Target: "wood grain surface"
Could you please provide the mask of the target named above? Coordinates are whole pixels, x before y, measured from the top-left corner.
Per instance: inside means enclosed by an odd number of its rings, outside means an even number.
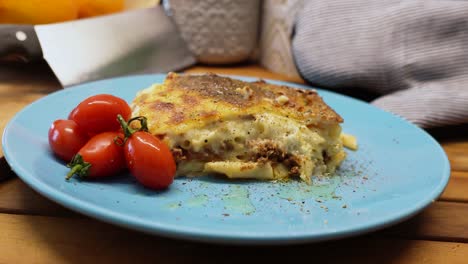
[[[390,228],[355,238],[323,243],[277,247],[245,247],[207,244],[175,240],[147,235],[106,224],[73,212],[43,197],[20,181],[11,170],[0,152],[0,228],[3,232],[0,236],[0,263],[145,263],[149,262],[168,263],[232,263],[273,260],[278,261],[302,261],[306,256],[315,261],[323,261],[330,263],[468,263],[468,135],[457,127],[438,130],[433,134],[443,147],[449,158],[452,170],[450,182],[441,197],[421,213],[406,221]],[[21,65],[0,64],[0,130],[2,134],[6,124],[16,113],[32,102],[61,88],[50,69],[44,64]],[[209,72],[257,77],[303,83],[301,79],[290,78],[273,73],[254,65],[239,65],[234,67],[211,67],[199,66],[191,68],[186,72],[198,73]]]
[[[333,263],[429,263],[465,263],[468,252],[468,244],[452,242],[447,242],[391,238],[384,238],[376,236],[364,236],[352,239],[316,244],[276,247],[246,247],[206,244],[165,239],[129,231],[93,220],[84,218],[61,218],[37,216],[0,214],[0,226],[2,227],[0,263],[8,263],[13,259],[17,263],[160,263],[240,263],[269,262],[298,263],[309,259],[314,262]]]

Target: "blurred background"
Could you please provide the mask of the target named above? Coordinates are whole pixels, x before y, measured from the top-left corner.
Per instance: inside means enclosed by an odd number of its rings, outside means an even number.
[[[171,0],[167,1],[151,0],[30,0],[26,1],[10,0],[0,0],[0,24],[27,24],[40,25],[79,20],[130,11],[137,9],[153,7],[159,5],[164,6],[167,13],[172,16],[182,37],[195,57],[198,63],[213,65],[224,65],[255,61],[273,72],[280,73],[295,78],[299,76],[293,62],[291,51],[291,37],[294,17],[299,9],[303,0],[240,0],[236,1],[224,0],[203,0],[199,1],[187,0]]]
[[[464,124],[468,123],[468,57],[466,52],[468,45],[468,1],[380,0],[309,0],[163,0],[0,0],[0,61],[33,62],[46,61],[63,87],[99,79],[135,74],[180,71],[196,64],[218,67],[255,65],[290,79],[360,98],[425,128]],[[7,78],[5,67],[1,65],[0,78]]]

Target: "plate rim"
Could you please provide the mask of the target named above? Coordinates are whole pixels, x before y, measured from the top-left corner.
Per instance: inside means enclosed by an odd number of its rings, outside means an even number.
[[[111,81],[118,81],[123,79],[144,78],[163,78],[168,74],[139,74],[105,79],[72,86],[52,92],[24,107],[12,117],[5,127],[2,138],[2,147],[5,158],[10,167],[23,182],[40,194],[69,209],[102,221],[126,228],[156,235],[186,240],[198,241],[214,243],[246,245],[250,244],[259,245],[277,245],[294,244],[308,242],[318,242],[329,240],[339,239],[371,232],[405,221],[420,212],[427,207],[439,197],[446,187],[450,178],[450,165],[447,155],[441,146],[429,133],[399,116],[376,107],[361,100],[334,92],[306,85],[264,78],[236,75],[218,74],[224,76],[249,81],[261,79],[267,82],[317,90],[319,95],[325,93],[370,106],[378,111],[398,118],[423,134],[436,148],[444,166],[441,170],[443,174],[440,178],[437,186],[435,186],[425,199],[421,199],[413,206],[400,211],[383,220],[378,219],[353,228],[341,228],[328,233],[313,233],[309,232],[284,236],[268,236],[248,235],[244,233],[231,234],[227,236],[221,232],[208,232],[194,228],[183,227],[179,225],[142,220],[128,215],[120,213],[82,201],[69,194],[63,193],[41,182],[21,166],[21,164],[10,156],[7,139],[10,133],[11,127],[22,114],[43,100],[48,100],[52,97],[78,89],[82,86],[97,85]]]

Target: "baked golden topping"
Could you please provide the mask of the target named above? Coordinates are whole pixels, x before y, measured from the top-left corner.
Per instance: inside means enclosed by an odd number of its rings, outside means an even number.
[[[156,84],[139,92],[132,105],[133,116],[147,116],[150,132],[165,140],[171,148],[178,164],[178,175],[196,175],[210,173],[220,173],[232,178],[245,178],[276,179],[299,176],[309,183],[311,174],[323,175],[334,171],[345,157],[340,139],[342,118],[324,102],[314,90],[292,88],[285,86],[270,84],[263,81],[247,82],[212,74],[202,75],[180,75],[170,72],[163,84]]]

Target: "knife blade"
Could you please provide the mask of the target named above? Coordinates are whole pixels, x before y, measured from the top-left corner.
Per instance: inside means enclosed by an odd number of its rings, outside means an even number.
[[[0,26],[0,57],[7,58],[20,58],[25,61],[45,59],[61,83],[65,87],[84,82],[124,75],[176,71],[194,64],[196,60],[179,34],[174,23],[161,6],[151,8],[134,10],[116,14],[93,18],[53,24],[39,25],[6,25]]]

